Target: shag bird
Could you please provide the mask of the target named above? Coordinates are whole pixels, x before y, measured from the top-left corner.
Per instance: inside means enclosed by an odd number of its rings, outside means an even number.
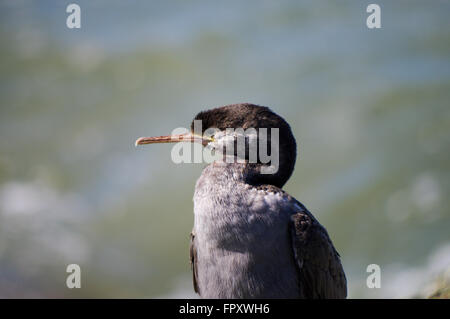
[[[326,230],[302,204],[282,189],[294,170],[296,158],[296,142],[289,125],[284,119],[266,107],[245,103],[224,106],[201,112],[194,119],[191,125],[191,132],[187,134],[138,138],[136,145],[185,141],[202,143],[206,147],[223,150],[232,144],[236,146],[239,134],[227,132],[229,128],[256,129],[256,139],[260,142],[263,129],[278,129],[278,147],[274,148],[270,141],[271,132],[267,132],[263,147],[278,153],[278,170],[262,171],[272,165],[258,156],[256,160],[250,161],[250,143],[245,139],[244,158],[235,150],[226,156],[228,160],[217,160],[206,166],[196,184],[194,198],[194,226],[191,234],[190,253],[194,291],[204,298],[344,298],[347,294],[346,279],[339,255],[332,243]],[[202,132],[194,132],[194,120],[202,121]],[[215,134],[210,136],[203,134],[208,128],[215,128]]]

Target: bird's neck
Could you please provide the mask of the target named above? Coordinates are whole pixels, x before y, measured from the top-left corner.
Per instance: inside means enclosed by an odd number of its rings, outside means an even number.
[[[221,161],[216,161],[207,166],[203,171],[202,174],[197,183],[197,188],[202,187],[206,187],[211,190],[221,188],[222,190],[235,187],[236,184],[245,184],[250,186],[271,185],[282,188],[277,184],[278,174],[264,174],[260,172],[263,168],[260,164],[238,163],[229,163]]]

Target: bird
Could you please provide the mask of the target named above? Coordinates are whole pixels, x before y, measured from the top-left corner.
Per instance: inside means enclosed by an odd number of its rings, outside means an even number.
[[[246,139],[244,155],[233,152],[208,164],[203,170],[196,183],[193,200],[194,204],[194,224],[190,239],[189,252],[194,291],[202,298],[236,299],[249,298],[280,299],[342,299],[347,297],[347,281],[340,258],[326,230],[306,207],[282,189],[294,171],[297,154],[296,140],[288,123],[268,107],[247,103],[238,103],[214,108],[198,113],[192,122],[190,132],[185,134],[150,137],[142,137],[136,140],[136,146],[145,144],[186,142],[199,143],[208,148],[222,151],[236,144],[239,134],[227,132],[230,128],[255,129],[257,142],[261,142],[262,129],[278,131],[278,146],[271,151],[278,153],[278,170],[267,170],[271,164],[260,159],[260,153],[252,162],[249,157],[250,147]],[[201,132],[194,132],[195,121],[201,121]],[[213,127],[215,134],[208,136],[203,133]],[[272,144],[263,140],[263,146],[270,150]],[[269,140],[272,133],[267,133]]]

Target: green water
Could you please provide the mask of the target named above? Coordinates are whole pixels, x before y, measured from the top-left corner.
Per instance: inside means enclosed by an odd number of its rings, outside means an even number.
[[[450,134],[450,42],[449,3],[444,1],[378,1],[382,9],[382,30],[369,30],[365,25],[366,1],[278,1],[229,1],[225,3],[173,1],[164,2],[128,1],[76,1],[82,9],[82,29],[72,31],[65,26],[65,2],[1,1],[0,12],[0,297],[193,297],[188,259],[188,238],[193,223],[192,198],[195,183],[203,164],[175,165],[170,158],[171,145],[159,145],[136,149],[133,144],[136,137],[167,134],[177,127],[187,127],[198,110],[244,101],[269,106],[290,122],[300,148],[295,172],[285,189],[308,207],[328,230],[341,256],[348,277],[350,297],[412,297],[434,276],[450,266],[449,158]],[[66,265],[78,263],[82,270],[82,289],[66,289]],[[382,289],[366,288],[366,266],[373,263],[382,266]]]

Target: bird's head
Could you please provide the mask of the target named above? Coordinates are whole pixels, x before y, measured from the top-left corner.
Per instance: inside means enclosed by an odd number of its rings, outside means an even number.
[[[195,117],[191,124],[190,132],[185,134],[154,137],[143,137],[136,140],[136,145],[160,143],[195,142],[224,155],[220,158],[229,163],[244,163],[247,173],[247,182],[254,185],[271,184],[281,188],[288,180],[294,169],[296,157],[296,142],[289,125],[285,120],[266,107],[247,103],[224,106],[200,112]]]

